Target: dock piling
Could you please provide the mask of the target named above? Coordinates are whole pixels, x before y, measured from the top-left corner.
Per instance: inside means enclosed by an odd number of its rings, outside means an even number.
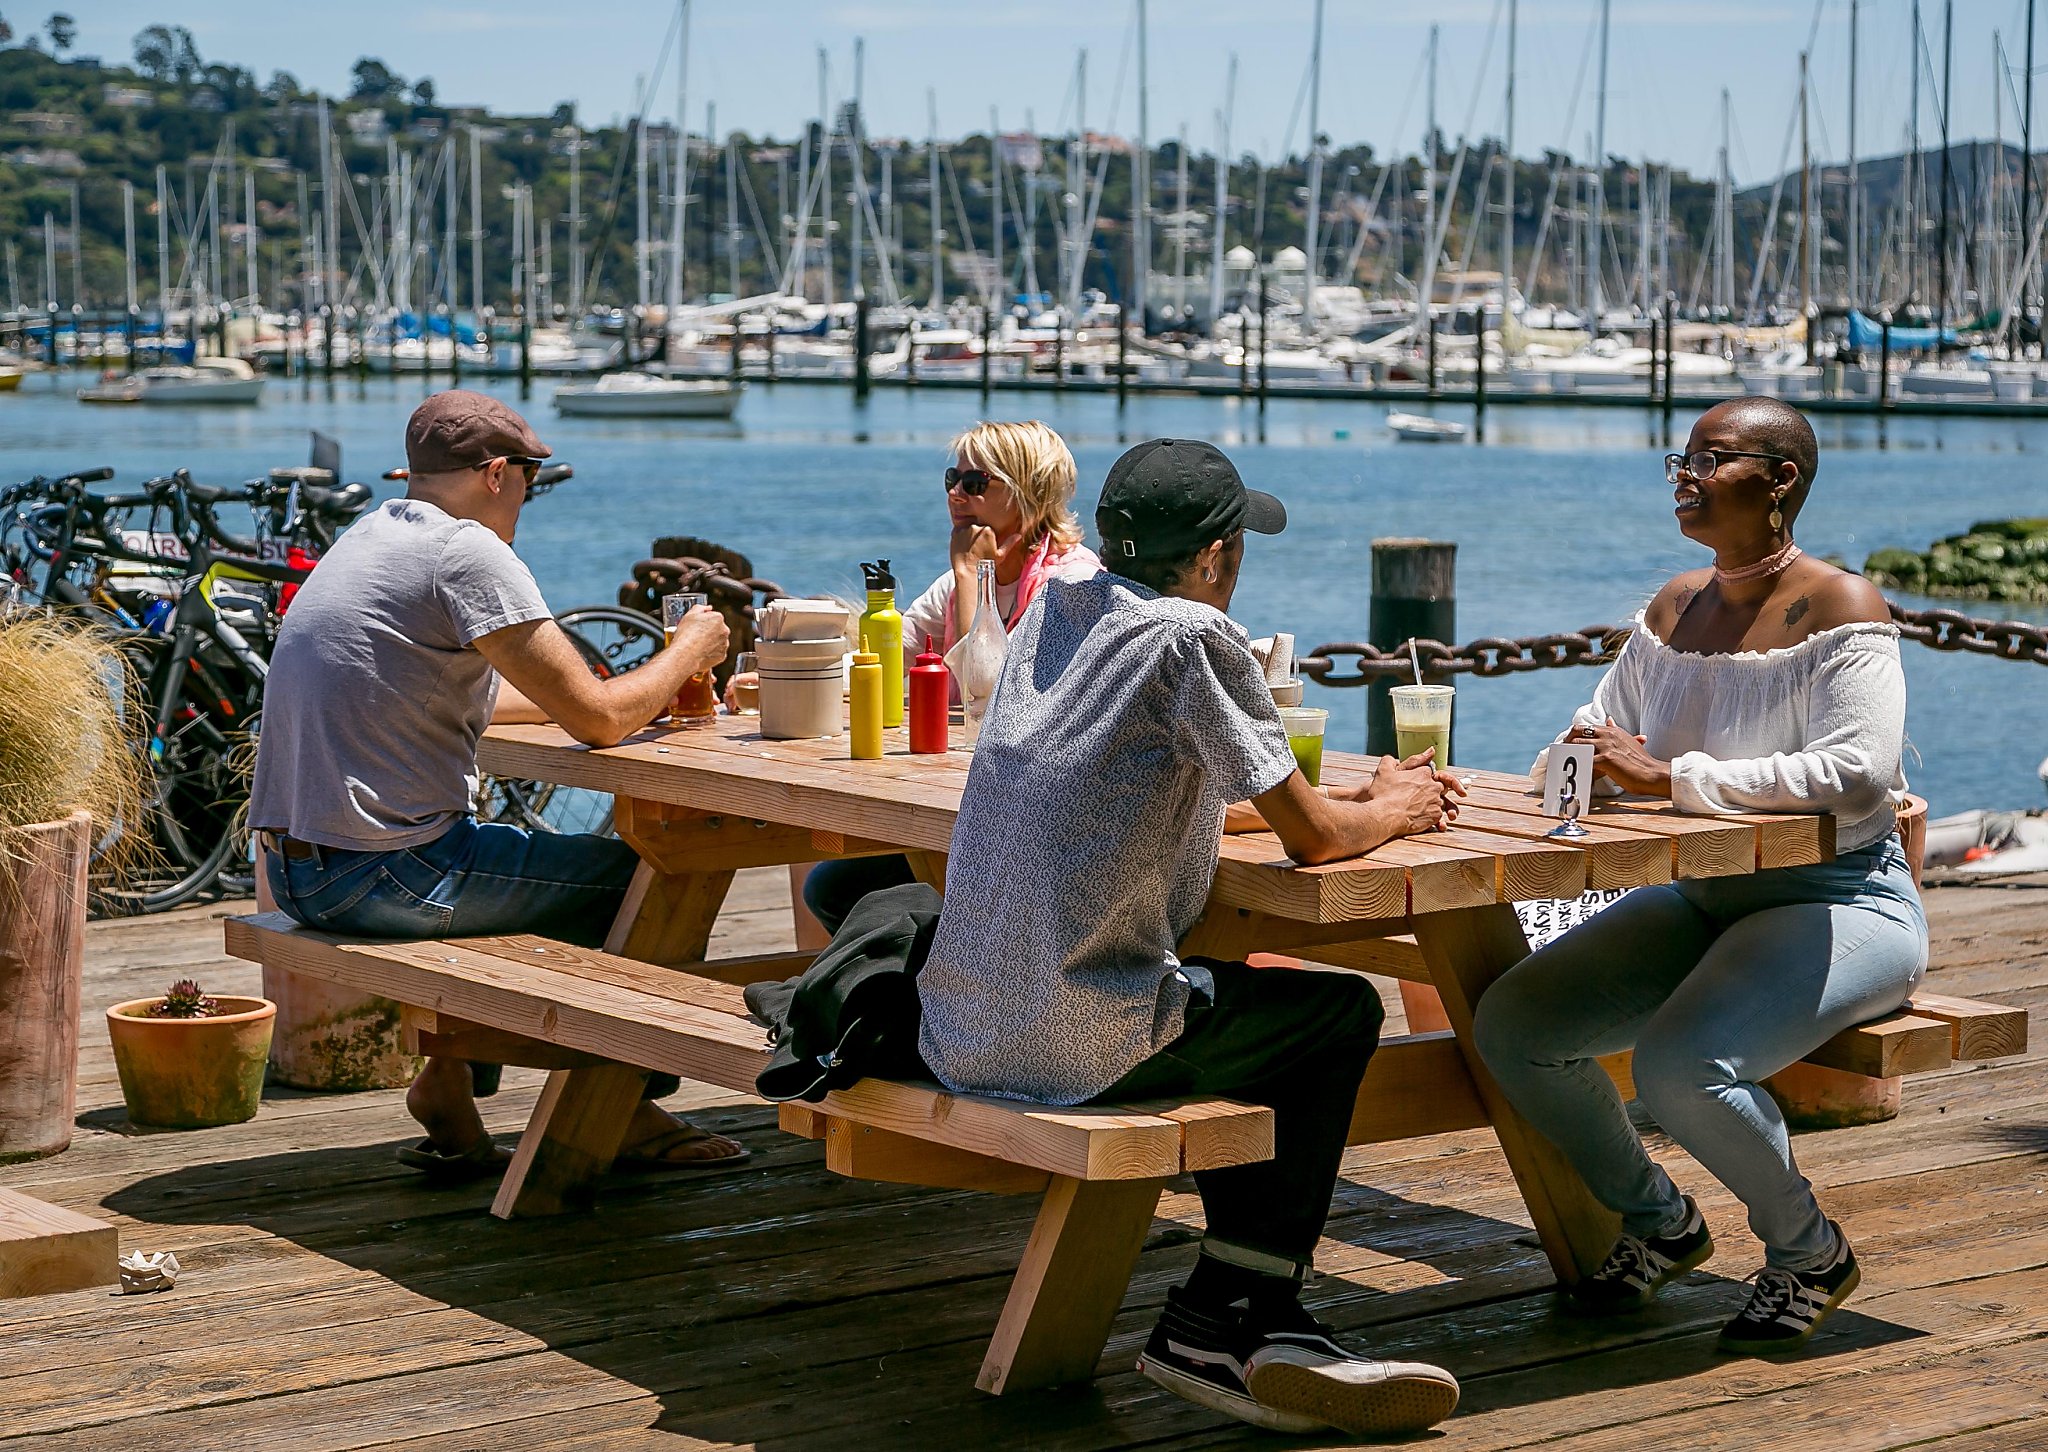
[[[863,290],[855,299],[855,320],[852,363],[854,396],[856,403],[866,404],[870,393],[870,304],[866,294]],[[983,393],[987,393],[987,354],[985,345],[983,363]]]
[[[1384,652],[1404,648],[1410,639],[1456,641],[1456,543],[1409,538],[1385,538],[1372,541],[1368,642]],[[1380,678],[1369,687],[1366,752],[1374,755],[1393,754],[1396,744],[1389,691],[1395,681]]]
[[[1475,442],[1483,443],[1485,434],[1486,388],[1486,360],[1484,346],[1484,304],[1474,305],[1475,364],[1474,387],[1475,417]]]

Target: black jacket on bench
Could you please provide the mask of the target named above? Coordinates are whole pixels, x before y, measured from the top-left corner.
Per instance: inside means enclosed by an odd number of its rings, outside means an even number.
[[[854,907],[831,942],[802,976],[748,985],[743,992],[750,1016],[767,1027],[774,1050],[769,1066],[756,1077],[759,1093],[773,1102],[801,1099],[814,1103],[864,1077],[929,1080],[931,1072],[918,1055],[919,1004],[915,979],[927,956],[940,913],[941,896],[927,884],[910,883],[869,894]]]

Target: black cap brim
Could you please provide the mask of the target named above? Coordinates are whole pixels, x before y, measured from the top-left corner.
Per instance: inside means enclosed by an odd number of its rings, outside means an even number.
[[[1245,489],[1246,508],[1242,528],[1265,535],[1277,535],[1284,531],[1287,521],[1285,506],[1276,497],[1260,491]]]

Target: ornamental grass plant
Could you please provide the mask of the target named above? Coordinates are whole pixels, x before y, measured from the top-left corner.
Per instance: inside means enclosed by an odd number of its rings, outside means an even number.
[[[62,818],[78,808],[90,811],[101,850],[94,874],[103,876],[125,848],[132,851],[141,834],[120,829],[138,823],[145,795],[144,774],[135,736],[145,717],[127,704],[136,700],[130,664],[111,637],[96,628],[37,611],[0,612],[0,892],[25,850],[9,838],[11,830]]]

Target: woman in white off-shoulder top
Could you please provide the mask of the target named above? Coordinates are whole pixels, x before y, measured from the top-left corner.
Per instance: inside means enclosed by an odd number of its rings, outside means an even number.
[[[1893,830],[1901,798],[1905,692],[1896,631],[1882,596],[1867,582],[1799,552],[1790,531],[1815,475],[1818,446],[1804,417],[1776,399],[1739,399],[1712,409],[1695,424],[1685,453],[1666,460],[1680,531],[1714,551],[1715,565],[1678,576],[1663,588],[1563,740],[1591,743],[1602,788],[1666,797],[1687,812],[1788,811],[1832,814],[1838,852],[1832,863],[1638,889],[1522,961],[1487,990],[1474,1026],[1481,1055],[1517,1107],[1568,1156],[1600,1200],[1622,1216],[1622,1233],[1603,1266],[1571,1289],[1588,1311],[1628,1311],[1714,1252],[1698,1207],[1648,1155],[1598,1057],[1632,1047],[1635,1090],[1662,1128],[1743,1202],[1767,1256],[1748,1304],[1722,1331],[1723,1350],[1766,1353],[1795,1350],[1857,1284],[1856,1258],[1796,1167],[1782,1114],[1762,1083],[1843,1029],[1901,1006],[1925,970],[1928,934],[1915,883]]]

